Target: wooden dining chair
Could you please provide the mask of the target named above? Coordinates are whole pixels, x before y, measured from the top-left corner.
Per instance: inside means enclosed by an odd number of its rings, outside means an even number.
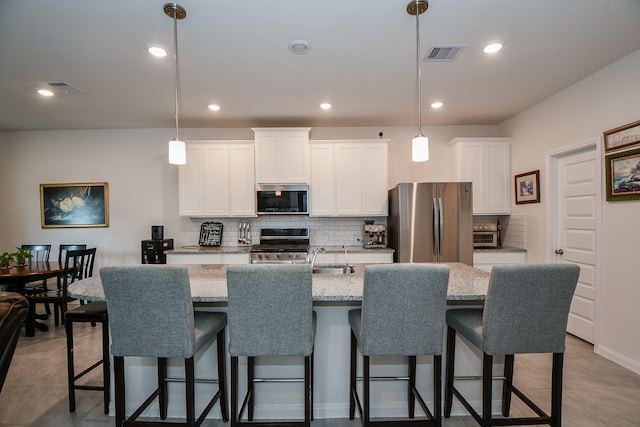
[[[52,303],[54,306],[54,323],[56,326],[64,322],[64,314],[67,310],[67,304],[74,299],[69,297],[67,291],[68,285],[78,280],[91,277],[93,273],[93,267],[95,258],[96,248],[80,250],[67,250],[64,263],[64,270],[68,273],[62,275],[62,284],[61,289],[56,289],[27,296],[30,306],[30,310],[34,310],[33,307],[36,303]]]
[[[30,261],[35,262],[48,262],[50,257],[51,248],[51,244],[25,244],[21,245],[21,249],[28,249],[31,255]],[[25,285],[24,291],[25,295],[41,293],[48,291],[47,280],[45,279],[40,282],[36,282]],[[50,306],[47,302],[45,305],[46,318],[51,315],[51,310]]]

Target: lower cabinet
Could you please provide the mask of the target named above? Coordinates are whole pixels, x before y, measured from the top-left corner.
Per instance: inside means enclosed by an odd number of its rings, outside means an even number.
[[[393,253],[388,251],[380,252],[373,250],[370,252],[348,252],[346,256],[343,252],[336,252],[334,251],[322,253],[318,253],[315,264],[317,265],[322,264],[346,264],[348,258],[349,264],[380,264],[393,263]]]
[[[520,251],[508,252],[502,251],[474,251],[473,256],[473,267],[490,272],[494,265],[517,264],[526,264],[526,251]]]
[[[250,257],[249,253],[202,253],[198,254],[166,254],[167,264],[179,265],[192,264],[250,264]]]

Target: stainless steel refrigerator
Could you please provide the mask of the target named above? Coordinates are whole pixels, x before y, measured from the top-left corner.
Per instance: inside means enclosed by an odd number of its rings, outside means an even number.
[[[389,191],[389,215],[387,221],[387,245],[394,249],[394,261],[407,263],[432,262],[461,262],[469,265],[473,265],[472,206],[472,184],[468,182],[443,182],[439,183],[400,183]]]

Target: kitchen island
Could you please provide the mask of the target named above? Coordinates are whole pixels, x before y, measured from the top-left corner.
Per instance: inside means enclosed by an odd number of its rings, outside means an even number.
[[[347,275],[313,274],[313,289],[314,309],[318,315],[315,342],[314,418],[348,418],[348,386],[350,329],[348,321],[348,311],[361,305],[365,265],[356,263],[354,273]],[[255,416],[259,418],[284,419],[300,417],[302,412],[301,384],[294,383],[258,384]],[[188,265],[193,300],[199,310],[226,311],[226,265]],[[450,268],[448,300],[451,310],[458,304],[481,305],[488,287],[489,273],[458,263],[446,263]],[[156,367],[153,359],[127,360],[127,408],[137,408],[153,387]],[[375,383],[372,389],[372,415],[379,416],[383,413],[389,416],[403,415],[406,410],[406,385],[402,382]],[[302,377],[302,362],[293,357],[290,363],[260,357],[256,365],[256,376],[261,377]],[[97,276],[76,282],[69,287],[70,294],[77,298],[92,300],[104,300],[101,279]],[[372,367],[372,375],[393,376],[406,376],[405,360],[401,357],[384,357],[376,359],[379,363]],[[427,402],[432,401],[432,357],[418,357],[418,386]],[[196,377],[216,377],[216,346],[208,346],[196,359]],[[480,357],[460,341],[456,352],[469,357],[457,356],[465,364],[455,368],[463,375],[480,372]],[[184,413],[183,397],[184,390],[181,384],[170,386],[169,417],[181,417]],[[467,389],[464,384],[460,387],[465,394],[477,395],[471,401],[479,401],[479,387]],[[181,376],[181,365],[170,363],[170,375]],[[241,358],[241,373],[240,384],[246,384],[244,362]],[[453,414],[463,414],[464,410],[454,401]],[[152,405],[146,414],[157,417],[157,405]],[[214,408],[209,416],[220,418],[219,410]]]

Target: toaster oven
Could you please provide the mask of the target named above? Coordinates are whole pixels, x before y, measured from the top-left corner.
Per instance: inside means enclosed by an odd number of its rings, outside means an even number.
[[[474,224],[473,229],[473,244],[474,248],[495,248],[499,246],[499,232],[496,224]]]

